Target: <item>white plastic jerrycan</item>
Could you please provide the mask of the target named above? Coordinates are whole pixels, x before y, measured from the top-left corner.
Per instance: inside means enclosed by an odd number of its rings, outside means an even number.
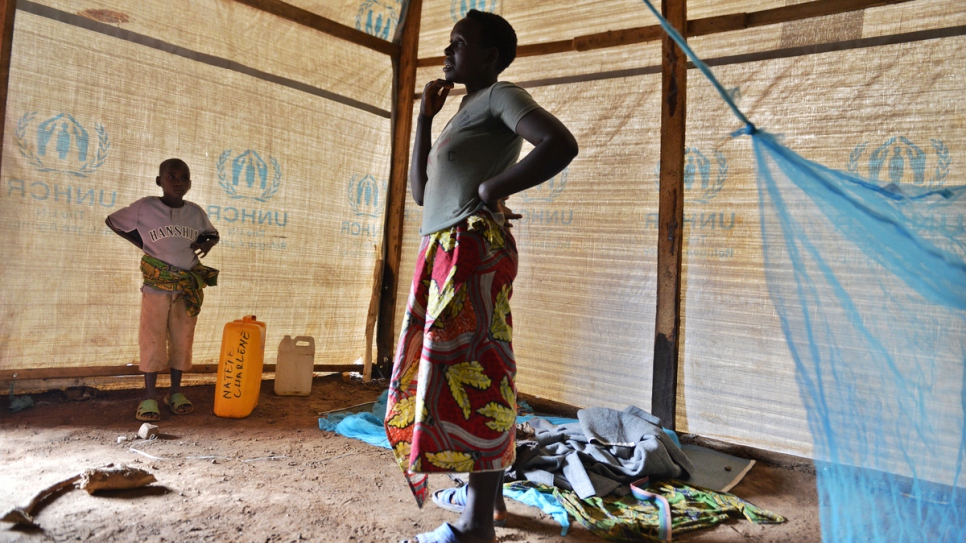
[[[286,335],[279,344],[274,389],[275,395],[307,396],[311,393],[313,374],[315,347],[314,338],[310,336],[299,336],[295,338]]]

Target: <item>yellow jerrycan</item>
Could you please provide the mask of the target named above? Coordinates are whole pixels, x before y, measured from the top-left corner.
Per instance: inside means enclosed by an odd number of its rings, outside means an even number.
[[[275,395],[290,396],[307,396],[311,393],[314,363],[315,346],[313,336],[300,336],[293,338],[287,334],[279,344],[274,386]]]
[[[226,324],[224,330],[215,391],[214,412],[218,417],[235,418],[243,418],[249,416],[257,403],[261,385],[264,356],[266,324],[257,320],[255,316],[250,315]]]

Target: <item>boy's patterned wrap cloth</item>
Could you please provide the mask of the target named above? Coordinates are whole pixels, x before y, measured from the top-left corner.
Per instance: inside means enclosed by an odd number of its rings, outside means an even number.
[[[219,270],[199,264],[189,271],[183,270],[169,265],[162,261],[144,254],[140,266],[145,285],[155,289],[174,292],[181,292],[189,316],[198,316],[204,298],[203,289],[207,286],[216,286]]]

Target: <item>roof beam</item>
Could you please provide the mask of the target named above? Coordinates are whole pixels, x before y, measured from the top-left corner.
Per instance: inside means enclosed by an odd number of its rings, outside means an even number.
[[[286,3],[279,0],[234,0],[238,2],[279,17],[369,49],[395,57],[399,54],[399,45],[381,39],[351,27],[333,21],[301,8]]]
[[[753,12],[731,14],[688,21],[686,37],[707,35],[802,20],[812,18],[862,10],[869,8],[908,2],[913,0],[816,0],[805,3]],[[645,26],[579,36],[574,39],[518,46],[517,57],[535,56],[574,51],[584,51],[656,41],[662,38],[663,32],[659,25]],[[419,59],[417,67],[426,67],[443,65],[444,56]]]

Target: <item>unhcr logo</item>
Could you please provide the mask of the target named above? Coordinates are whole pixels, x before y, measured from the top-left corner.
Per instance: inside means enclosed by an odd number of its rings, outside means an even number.
[[[904,183],[929,188],[943,186],[950,169],[951,159],[948,148],[941,139],[929,139],[934,158],[920,147],[904,136],[890,138],[880,145],[872,149],[864,159],[869,143],[865,142],[856,146],[850,154],[848,165],[849,172],[872,180],[900,184]]]
[[[728,165],[725,155],[719,151],[714,151],[711,159],[695,147],[687,147],[685,153],[683,178],[684,188],[684,200],[686,204],[709,204],[723,188],[728,176]],[[734,211],[723,211],[704,208],[699,212],[687,214],[683,217],[685,230],[693,232],[697,230],[731,230],[735,227],[737,216]],[[659,213],[648,213],[645,217],[645,228],[656,230],[659,226]],[[655,170],[655,182],[659,187],[660,177],[660,165]],[[693,234],[690,242],[695,243]]]
[[[457,22],[465,17],[468,11],[472,9],[485,12],[495,13],[498,2],[498,0],[451,0],[451,15],[454,22]]]
[[[356,18],[356,29],[385,40],[391,40],[398,23],[398,10],[401,3],[397,0],[369,0],[360,5]]]
[[[352,175],[347,187],[347,200],[354,214],[358,218],[354,220],[343,221],[341,228],[341,234],[353,237],[353,246],[343,254],[356,256],[371,255],[371,238],[379,238],[382,234],[382,228],[380,218],[385,208],[385,199],[389,184],[384,180],[378,180],[371,175]]]
[[[551,205],[565,190],[569,175],[569,167],[564,170],[546,182],[511,196],[508,204],[513,211],[522,215],[518,222],[523,225],[548,227],[563,226],[570,226],[574,218],[574,209],[559,205]],[[559,240],[541,242],[532,239],[528,240],[528,245],[545,249],[569,247],[569,241]],[[515,202],[523,203],[523,207],[518,208]]]
[[[386,181],[378,181],[371,175],[353,175],[348,185],[347,195],[349,203],[355,215],[370,217],[380,217],[385,206],[385,196],[388,186]]]
[[[96,171],[106,160],[110,147],[109,139],[106,131],[102,125],[94,123],[95,136],[93,138],[86,128],[72,116],[66,113],[61,113],[40,122],[35,129],[31,128],[37,112],[28,112],[19,119],[15,133],[15,138],[20,154],[39,172],[60,172],[79,177],[86,177]]]
[[[719,151],[714,151],[713,155],[715,160],[714,166],[703,153],[694,147],[686,149],[684,171],[685,200],[694,203],[708,203],[718,194],[724,185],[728,172],[727,162],[724,155]]]
[[[567,182],[569,168],[565,168],[562,172],[545,182],[519,193],[513,198],[526,203],[544,202],[547,203],[553,202],[565,189]]]
[[[217,172],[220,185],[228,196],[233,199],[250,199],[260,202],[266,202],[276,193],[280,185],[281,171],[277,160],[269,155],[269,160],[273,170],[270,178],[268,165],[256,151],[249,149],[232,158],[232,150],[228,149],[221,154],[217,163]]]
[[[685,202],[696,204],[706,204],[712,201],[724,186],[728,173],[728,167],[726,157],[719,151],[713,152],[714,162],[695,147],[688,147],[685,151],[684,176]],[[660,165],[655,168],[656,181],[659,185],[660,173]]]

